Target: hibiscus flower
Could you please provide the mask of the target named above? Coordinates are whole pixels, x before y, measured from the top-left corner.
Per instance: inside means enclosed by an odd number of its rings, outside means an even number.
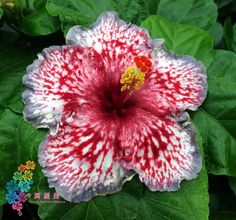
[[[23,94],[23,100],[25,104],[24,114],[25,119],[37,127],[48,127],[50,131],[39,150],[39,161],[51,187],[55,187],[56,191],[66,200],[75,202],[86,201],[97,195],[112,193],[121,190],[123,183],[131,179],[136,172],[140,179],[151,191],[176,191],[180,186],[180,182],[184,179],[189,180],[196,177],[201,168],[201,157],[195,139],[195,133],[185,109],[196,110],[205,98],[207,89],[205,68],[200,62],[189,56],[178,56],[166,50],[163,45],[164,41],[160,39],[152,40],[146,30],[120,20],[114,12],[106,12],[101,15],[89,29],[84,29],[79,26],[75,26],[70,29],[66,37],[67,46],[53,46],[43,50],[34,63],[27,68],[27,72],[23,79],[23,83],[27,88]]]

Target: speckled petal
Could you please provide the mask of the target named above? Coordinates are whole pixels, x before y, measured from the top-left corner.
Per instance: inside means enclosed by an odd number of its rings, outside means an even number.
[[[155,114],[156,112],[166,114],[170,112],[175,115],[177,115],[186,109],[193,110],[195,111],[202,103],[206,97],[207,91],[207,78],[206,71],[202,63],[194,58],[189,56],[178,56],[166,50],[163,45],[164,40],[153,40],[153,47],[152,56],[153,62],[152,71],[150,72],[146,81],[141,90],[136,93],[137,105]]]
[[[79,122],[79,126],[75,127],[70,125],[63,125],[59,130],[57,136],[48,136],[47,138],[41,145],[39,153],[39,162],[42,167],[45,176],[48,177],[49,186],[54,187],[61,197],[69,201],[76,202],[87,201],[97,195],[104,195],[121,190],[122,184],[126,181],[132,178],[132,172],[127,172],[120,166],[117,154],[117,149],[115,140],[118,123],[107,120],[101,120],[102,116],[97,113],[93,113],[93,109],[85,108],[78,116],[77,121]]]
[[[27,88],[22,95],[24,103],[25,103],[24,114],[25,119],[37,127],[48,127],[52,134],[56,134],[63,116],[65,118],[69,117],[72,113],[77,111],[81,105],[88,103],[92,105],[97,105],[97,95],[104,85],[104,78],[103,63],[99,54],[91,48],[84,48],[77,46],[59,46],[57,47],[53,47],[43,50],[42,54],[38,54],[38,59],[34,61],[34,63],[27,68],[27,73],[24,75],[23,82]]]
[[[70,29],[66,37],[67,44],[76,44],[88,47],[94,48],[103,58],[106,70],[111,75],[108,75],[109,79],[118,82],[122,73],[123,73],[125,68],[131,65],[134,61],[134,57],[138,55],[148,55],[151,51],[151,41],[147,31],[134,25],[130,24],[126,24],[124,21],[120,20],[115,12],[103,12],[99,17],[96,22],[92,25],[90,29],[84,29],[79,26],[75,26]]]
[[[120,130],[119,141],[120,149],[123,149],[121,164],[126,170],[134,170],[139,176],[140,180],[146,184],[151,191],[175,191],[179,189],[180,183],[183,179],[189,180],[196,177],[201,168],[201,156],[195,140],[195,133],[193,128],[188,120],[189,118],[187,113],[182,114],[179,118],[174,119],[169,116],[159,118],[139,108],[134,108],[126,118],[124,119],[122,127]]]

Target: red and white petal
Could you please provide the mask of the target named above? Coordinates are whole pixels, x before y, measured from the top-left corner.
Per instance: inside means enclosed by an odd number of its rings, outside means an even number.
[[[143,182],[153,191],[176,191],[180,186],[180,182],[184,179],[189,180],[196,177],[201,168],[201,156],[195,140],[195,133],[193,128],[188,120],[188,115],[186,112],[178,118],[179,123],[174,119],[168,116],[159,118],[146,111],[139,108],[133,108],[123,121],[118,140],[120,147],[123,151],[123,159],[121,160],[121,164],[125,169],[134,171],[139,174],[139,178]]]
[[[106,69],[106,72],[111,74],[112,80],[119,81],[121,75],[124,71],[124,69],[134,63],[134,57],[138,55],[146,55],[150,54],[151,50],[151,41],[147,31],[134,25],[130,24],[126,24],[124,21],[120,20],[115,12],[103,12],[100,16],[90,29],[84,29],[79,26],[75,26],[70,29],[66,37],[67,44],[76,44],[91,47],[95,49],[103,58]]]
[[[79,123],[76,128],[70,125],[63,125],[59,130],[57,136],[48,136],[47,138],[41,145],[39,153],[39,162],[42,167],[45,176],[48,177],[49,187],[55,187],[56,191],[66,200],[74,202],[88,201],[93,197],[97,195],[103,195],[121,190],[122,184],[126,181],[131,179],[134,173],[125,171],[119,164],[119,159],[117,155],[116,140],[117,122],[112,122],[109,120],[99,120],[96,113],[94,113],[88,109],[89,114],[85,114],[86,110],[84,109],[77,119]]]
[[[162,40],[153,40],[154,48],[152,53],[153,67],[151,71],[148,75],[147,79],[141,90],[136,93],[137,99],[137,106],[142,107],[145,109],[154,113],[157,112],[171,112],[174,114],[179,113],[187,109],[195,111],[202,103],[206,97],[207,91],[207,78],[206,71],[202,63],[194,58],[189,56],[178,56],[168,51],[164,48]]]
[[[23,83],[27,88],[22,95],[25,106],[24,113],[25,119],[37,127],[46,127],[50,128],[51,134],[55,134],[58,130],[58,126],[61,120],[62,116],[70,115],[72,111],[76,111],[79,106],[88,103],[95,105],[98,100],[96,97],[104,85],[104,78],[103,63],[99,54],[91,48],[84,48],[77,46],[69,46],[55,47],[56,46],[43,50],[42,54],[38,54],[38,59],[34,61],[34,63],[27,68],[27,72],[23,79]]]

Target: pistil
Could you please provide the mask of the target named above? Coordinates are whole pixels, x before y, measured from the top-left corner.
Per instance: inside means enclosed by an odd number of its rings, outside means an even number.
[[[146,73],[150,70],[152,63],[150,59],[148,57],[144,56],[138,56],[134,58],[134,64],[130,66],[127,67],[124,72],[121,76],[120,80],[121,88],[121,92],[126,91],[130,92],[129,93],[130,95],[133,91],[134,90],[138,90],[142,86],[145,81],[145,77]]]

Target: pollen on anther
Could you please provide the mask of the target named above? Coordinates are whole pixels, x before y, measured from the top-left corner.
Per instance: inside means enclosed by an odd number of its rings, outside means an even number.
[[[141,72],[137,67],[134,66],[130,66],[126,68],[124,72],[121,76],[120,82],[122,86],[121,87],[121,91],[125,91],[126,90],[130,91],[132,88],[137,89],[139,89],[144,82],[145,78],[145,73]]]

